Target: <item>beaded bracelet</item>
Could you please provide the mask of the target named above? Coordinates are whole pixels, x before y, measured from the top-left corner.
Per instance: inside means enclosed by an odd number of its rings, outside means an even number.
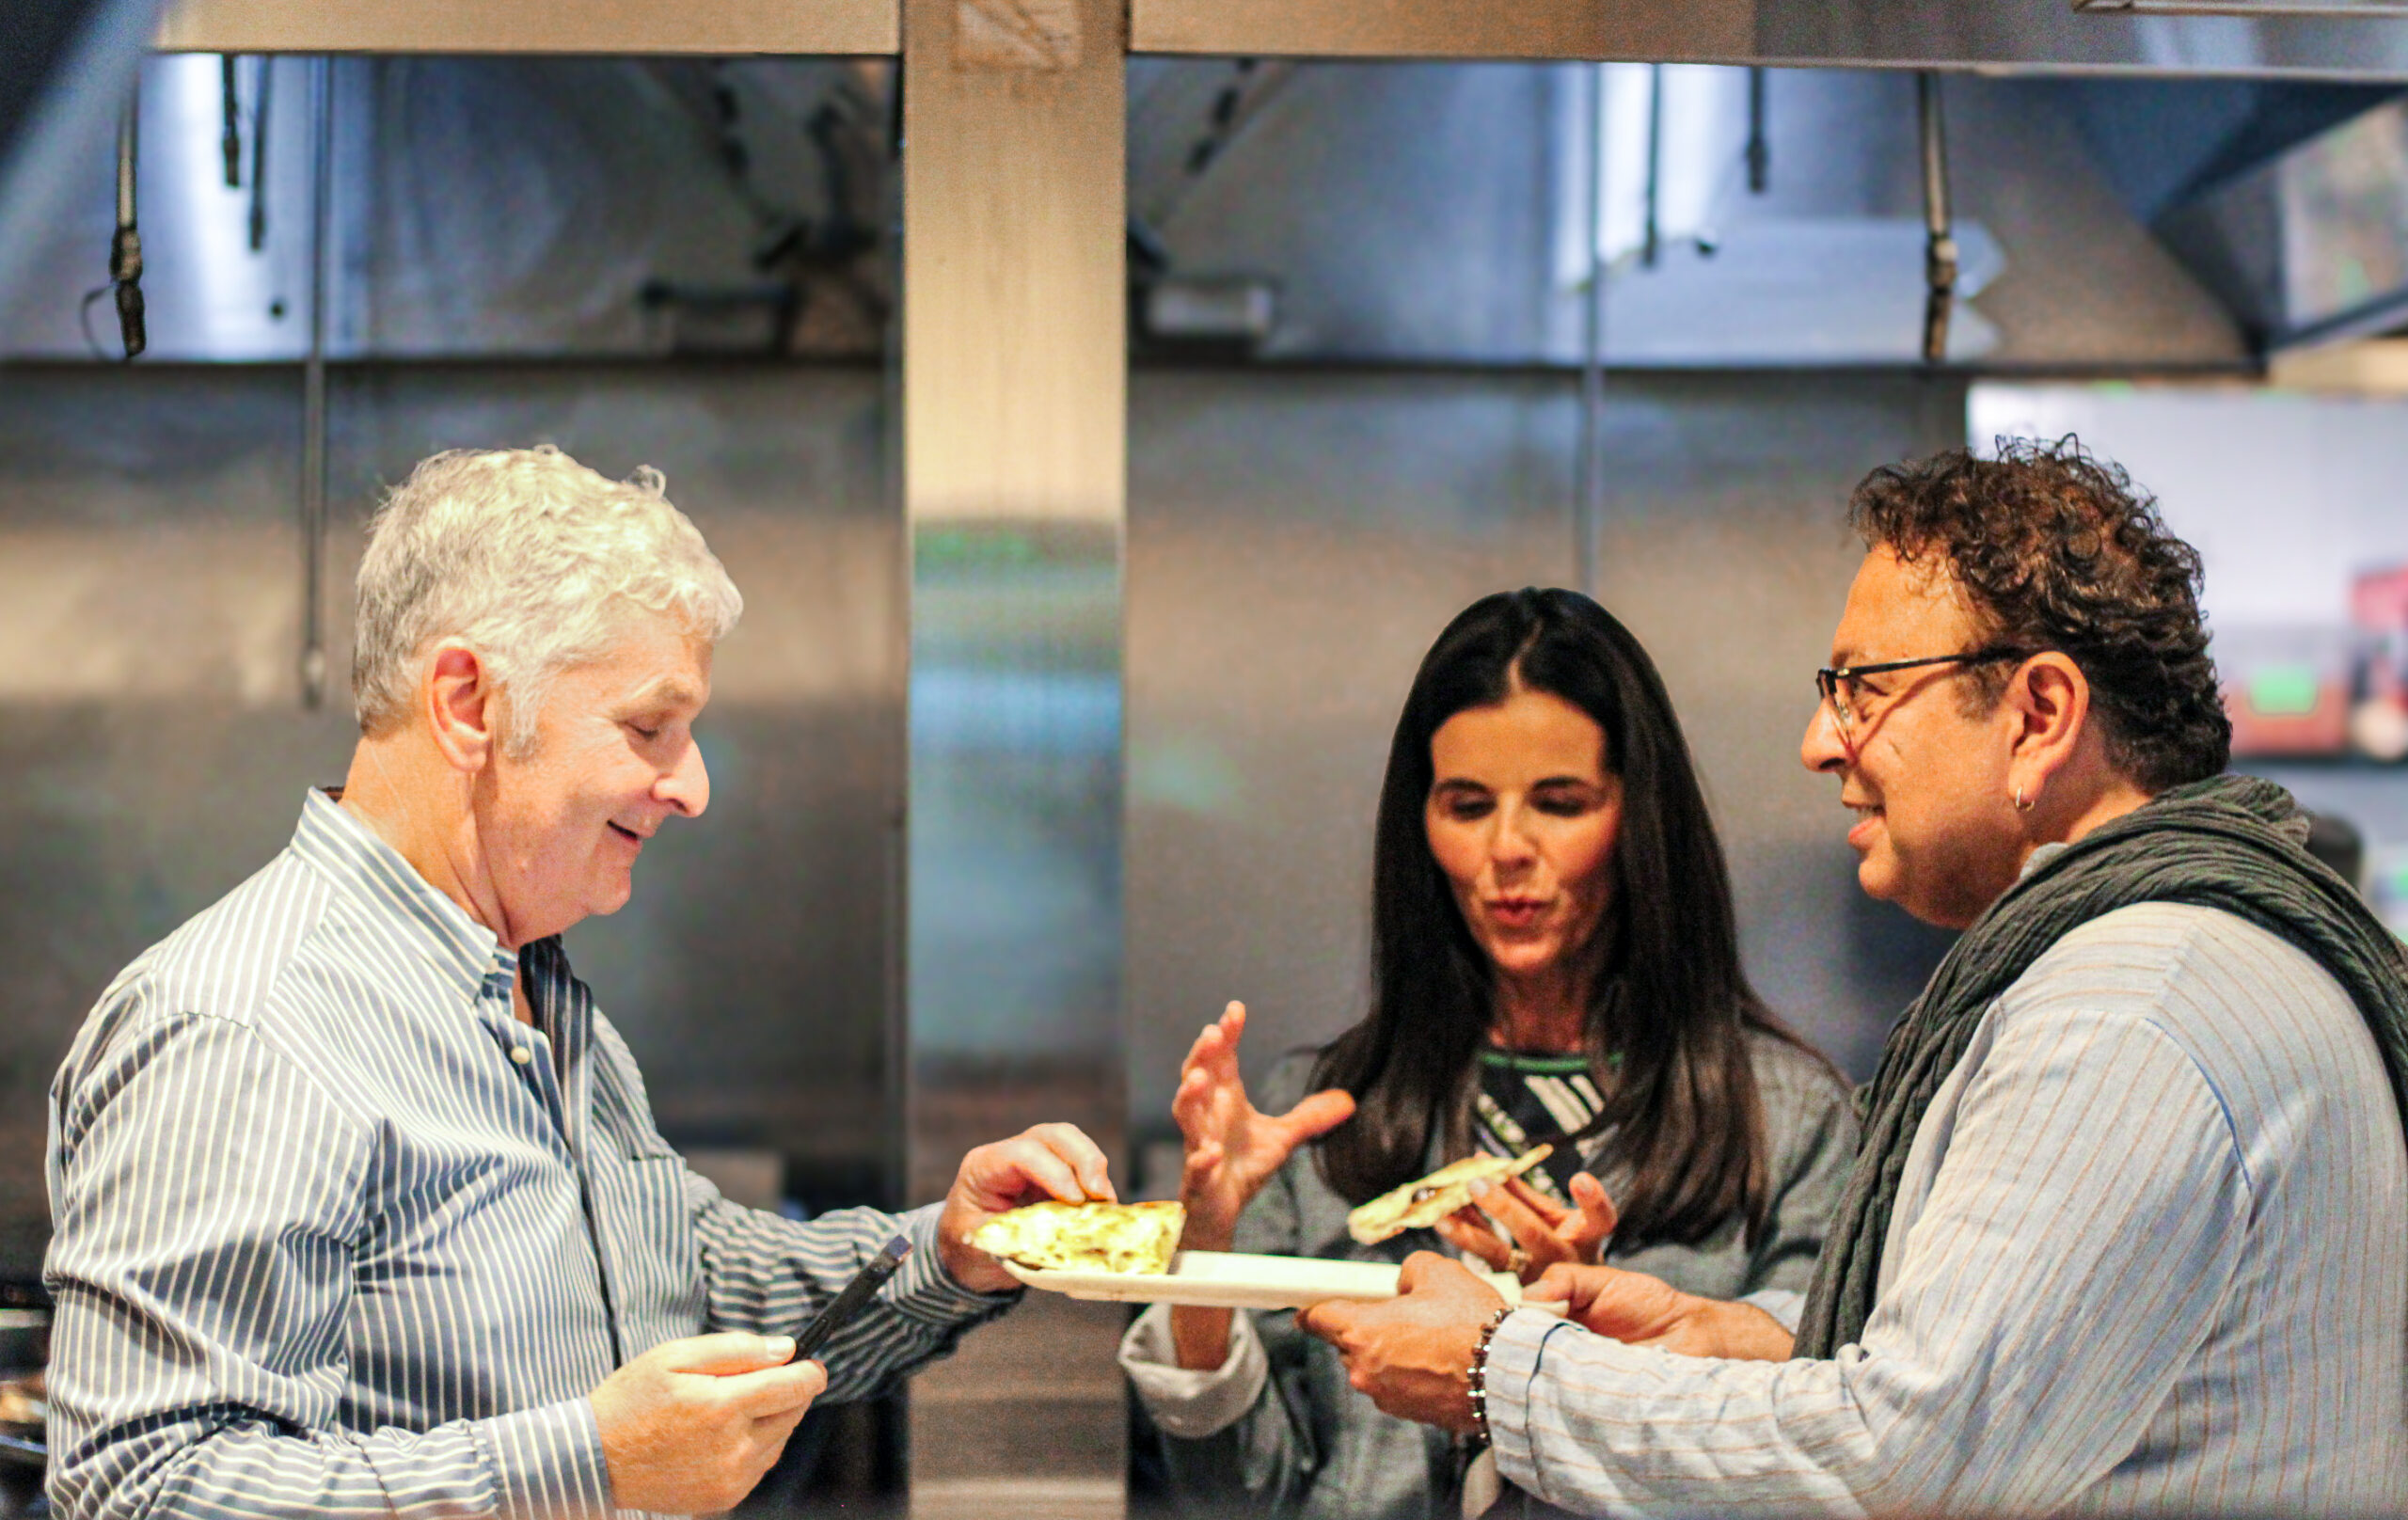
[[[1509,1306],[1499,1307],[1481,1328],[1472,1354],[1467,1373],[1470,1403],[1477,1426],[1476,1441],[1482,1446],[1490,1445],[1491,1435],[1488,1418],[1485,1373],[1489,1351],[1496,1332],[1513,1311]]]

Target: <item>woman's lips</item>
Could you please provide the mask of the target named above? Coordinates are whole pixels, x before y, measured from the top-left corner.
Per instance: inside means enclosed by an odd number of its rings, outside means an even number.
[[[1861,851],[1868,850],[1871,847],[1874,831],[1881,816],[1881,811],[1877,808],[1858,809],[1858,819],[1847,833],[1846,840],[1851,847]]]
[[[644,842],[643,836],[639,835],[629,829],[611,821],[608,825],[619,837],[636,850],[641,851]]]
[[[1535,924],[1545,912],[1547,905],[1544,900],[1521,899],[1492,900],[1485,907],[1491,921],[1506,928],[1527,928]]]

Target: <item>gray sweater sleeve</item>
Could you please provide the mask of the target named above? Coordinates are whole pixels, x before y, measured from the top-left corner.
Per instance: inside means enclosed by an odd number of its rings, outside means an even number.
[[[1123,1342],[1122,1361],[1163,1433],[1161,1444],[1164,1467],[1182,1511],[1208,1513],[1294,1512],[1323,1460],[1307,1388],[1307,1336],[1294,1326],[1292,1311],[1238,1313],[1230,1359],[1220,1374],[1180,1374],[1168,1362],[1167,1309],[1157,1306],[1141,1318]],[[1232,1244],[1240,1252],[1293,1255],[1302,1249],[1297,1187],[1299,1170],[1313,1165],[1309,1150],[1300,1149],[1265,1185],[1238,1221]],[[1231,1379],[1253,1384],[1253,1396],[1234,1420],[1193,1439],[1173,1433],[1179,1402],[1205,1403]],[[1288,1056],[1264,1079],[1255,1100],[1264,1112],[1284,1112],[1303,1096],[1312,1063],[1308,1054]]]
[[[1775,1290],[1802,1294],[1810,1284],[1828,1226],[1855,1160],[1861,1134],[1846,1085],[1816,1058],[1759,1035],[1754,1063],[1766,1121],[1771,1190],[1766,1231],[1751,1253],[1745,1290],[1751,1295]]]

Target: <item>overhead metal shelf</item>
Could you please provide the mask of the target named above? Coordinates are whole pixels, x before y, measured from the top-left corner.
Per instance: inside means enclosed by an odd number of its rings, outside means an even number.
[[[568,6],[496,4],[490,0],[182,0],[167,9],[156,44],[162,51],[227,53],[888,55],[900,51],[899,4],[895,0],[593,0]]]
[[[2004,73],[2126,72],[2165,76],[2267,77],[2408,82],[2408,28],[2384,20],[2408,14],[2408,0],[1702,0],[1690,6],[1654,0],[1131,0],[1131,48],[1137,53],[1304,57],[1543,59],[1956,69]]]
[[[2003,71],[2117,71],[2405,81],[2408,70],[2408,0],[1868,0],[1842,7],[1820,0],[1700,0],[1690,5],[1614,0],[1514,0],[1488,5],[1451,0],[1130,0],[1129,46],[1133,53],[1345,58],[1568,59],[1977,69]],[[182,0],[170,8],[157,40],[163,50],[206,52],[661,55],[892,55],[901,50],[898,0],[591,0],[577,7],[536,7],[479,0]]]
[[[1523,0],[1507,4],[1466,4],[1460,0],[1133,0],[1131,46],[1133,52],[1350,57],[1534,59],[1737,59],[1755,48],[1757,5],[1751,0],[1701,0],[1695,5],[1634,5],[1605,0]]]
[[[2408,19],[2408,4],[2398,0],[2073,0],[2074,9],[2088,14],[2122,13],[2155,16],[2217,16],[2227,17],[2349,19],[2353,20]]]

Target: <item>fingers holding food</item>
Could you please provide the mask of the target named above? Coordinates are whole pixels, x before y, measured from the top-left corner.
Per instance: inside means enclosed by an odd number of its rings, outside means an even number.
[[[940,1260],[958,1282],[975,1290],[1001,1291],[1018,1285],[990,1254],[974,1245],[970,1238],[987,1220],[1036,1199],[1048,1198],[1064,1203],[1116,1200],[1104,1155],[1082,1131],[1069,1124],[1039,1125],[1010,1139],[976,1148],[964,1157],[938,1225]]]
[[[1463,1158],[1414,1182],[1406,1183],[1354,1209],[1348,1216],[1349,1234],[1359,1243],[1374,1244],[1410,1229],[1428,1227],[1472,1203],[1472,1185],[1482,1181],[1493,1183],[1513,1178],[1543,1162],[1551,1152],[1550,1146],[1539,1145],[1516,1159],[1484,1154]]]
[[[1477,1209],[1468,1207],[1437,1221],[1432,1227],[1449,1244],[1480,1259],[1493,1271],[1512,1271],[1513,1245],[1497,1234]]]
[[[1022,1136],[1038,1143],[1069,1167],[1076,1181],[1076,1192],[1053,1191],[1054,1197],[1073,1202],[1091,1198],[1117,1202],[1117,1192],[1109,1177],[1109,1162],[1095,1142],[1075,1125],[1056,1122],[1036,1126]]]

